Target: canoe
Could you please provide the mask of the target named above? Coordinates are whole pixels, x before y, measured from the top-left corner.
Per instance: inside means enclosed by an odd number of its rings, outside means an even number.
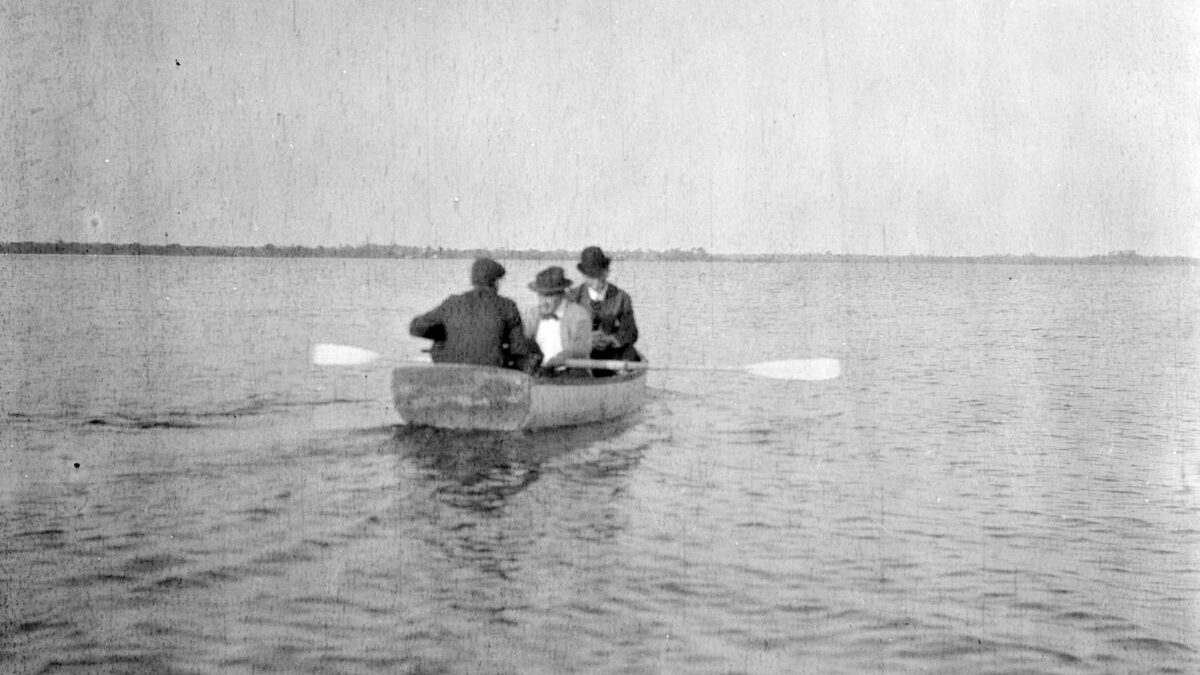
[[[535,378],[519,371],[492,367],[454,364],[402,365],[393,370],[391,383],[394,406],[403,424],[452,429],[510,431],[570,426],[616,419],[639,409],[645,400],[645,369],[633,370],[602,378],[580,377]]]

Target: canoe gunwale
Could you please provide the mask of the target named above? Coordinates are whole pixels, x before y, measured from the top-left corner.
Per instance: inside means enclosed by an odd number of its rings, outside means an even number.
[[[581,386],[596,387],[619,383],[645,376],[646,370],[633,370],[621,372],[611,377],[560,376],[554,377],[531,377],[533,387],[552,386]]]

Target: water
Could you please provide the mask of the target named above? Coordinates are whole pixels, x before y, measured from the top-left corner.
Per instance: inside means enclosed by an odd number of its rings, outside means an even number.
[[[1200,665],[1200,462],[1197,270],[1177,267],[617,263],[615,280],[634,294],[646,354],[657,364],[727,365],[828,355],[842,359],[843,377],[829,382],[784,382],[716,372],[660,371],[651,374],[652,398],[640,415],[605,425],[526,435],[452,434],[396,429],[386,394],[387,366],[323,370],[306,364],[311,342],[347,343],[412,359],[424,345],[404,334],[408,318],[463,287],[469,261],[412,261],[0,256],[0,510],[0,672],[407,672],[411,673],[908,672],[1196,672]],[[523,302],[538,262],[513,262],[504,292]]]

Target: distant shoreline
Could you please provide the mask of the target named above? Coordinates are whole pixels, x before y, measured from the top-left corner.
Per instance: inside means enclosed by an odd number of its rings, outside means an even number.
[[[440,247],[421,247],[371,244],[356,246],[325,247],[283,246],[198,246],[62,242],[20,242],[0,243],[0,254],[114,255],[220,257],[325,258],[412,259],[471,259],[482,256],[505,260],[564,260],[576,257],[578,250],[449,249]],[[946,263],[1181,265],[1200,266],[1200,259],[1183,256],[1144,256],[1130,250],[1080,257],[999,254],[976,256],[903,255],[895,256],[852,254],[711,254],[702,249],[663,251],[609,251],[613,258],[628,261],[700,262],[923,262]]]

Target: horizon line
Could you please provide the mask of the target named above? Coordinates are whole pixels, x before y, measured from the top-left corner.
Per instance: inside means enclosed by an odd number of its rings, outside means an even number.
[[[515,257],[519,259],[570,258],[578,253],[573,249],[521,249],[480,247],[458,248],[393,244],[324,245],[310,246],[294,244],[230,245],[188,244],[157,244],[98,242],[67,242],[60,240],[54,242],[16,241],[0,242],[0,254],[160,255],[167,256],[188,254],[221,257],[354,257],[412,259],[430,258]],[[632,260],[644,259],[662,261],[782,261],[787,260],[848,261],[917,259],[931,261],[1046,262],[1105,262],[1136,261],[1198,264],[1200,259],[1182,255],[1139,254],[1135,249],[1083,255],[1065,255],[993,253],[970,255],[937,254],[931,253],[881,254],[817,252],[791,253],[711,253],[700,247],[685,249],[676,247],[669,249],[610,249],[610,255]]]

